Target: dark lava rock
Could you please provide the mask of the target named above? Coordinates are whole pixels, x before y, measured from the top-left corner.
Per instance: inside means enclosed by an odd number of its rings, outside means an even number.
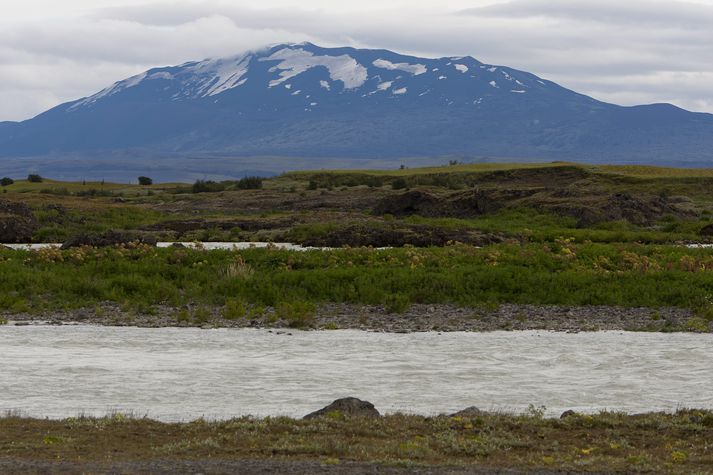
[[[311,419],[323,416],[333,412],[337,412],[352,417],[363,417],[376,418],[380,417],[380,414],[373,404],[367,401],[363,401],[359,399],[351,397],[339,399],[327,406],[319,410],[305,416],[304,419]]]
[[[603,222],[623,220],[638,225],[651,225],[665,215],[671,215],[683,218],[695,217],[696,213],[687,203],[654,195],[640,195],[634,196],[627,193],[617,193],[604,196],[603,199],[594,197],[584,197],[579,202],[575,200],[569,203],[538,206],[542,210],[548,210],[557,214],[577,218],[579,228]]]
[[[18,203],[6,201],[0,201],[0,242],[13,243],[26,243],[31,241],[33,233],[38,229],[39,225],[29,207],[23,203]]]
[[[416,225],[397,223],[385,223],[379,226],[364,224],[347,225],[318,236],[310,236],[298,242],[304,246],[323,247],[340,247],[344,246],[357,247],[369,246],[378,247],[401,247],[407,245],[418,247],[443,246],[456,242],[480,246],[503,242],[506,238],[495,234],[485,234],[475,230],[459,229],[445,229],[427,225]]]
[[[252,232],[263,230],[271,230],[289,227],[295,223],[295,218],[280,218],[274,219],[270,218],[262,219],[240,220],[208,220],[197,218],[194,219],[167,221],[146,226],[141,229],[147,231],[171,231],[176,233],[180,236],[190,232],[208,229],[220,229],[225,231],[229,231],[238,228],[243,231]]]
[[[478,408],[474,406],[469,407],[452,414],[448,417],[453,417],[470,418],[478,416],[482,414],[482,411]]]
[[[432,207],[438,204],[440,198],[422,191],[414,190],[401,194],[387,197],[381,200],[375,207],[373,212],[378,215],[391,214],[395,216],[399,216],[415,214],[419,214],[424,210]]]
[[[708,224],[700,230],[700,235],[703,236],[713,236],[713,224]]]
[[[126,232],[114,231],[111,231],[100,234],[88,235],[79,235],[71,238],[62,244],[61,248],[66,249],[84,246],[101,247],[105,247],[131,243],[140,243],[155,246],[157,242],[156,238],[149,235]]]
[[[575,411],[571,410],[567,410],[561,414],[560,419],[565,419],[574,416],[578,415],[577,414]]]

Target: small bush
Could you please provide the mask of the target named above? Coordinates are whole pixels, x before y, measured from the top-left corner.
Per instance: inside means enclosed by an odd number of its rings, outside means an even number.
[[[43,182],[43,178],[38,174],[29,174],[27,178],[28,181],[32,183],[39,183]]]
[[[140,176],[139,178],[138,176],[138,181],[139,185],[144,186],[149,186],[153,184],[153,180],[149,177],[144,176]]]
[[[255,176],[247,177],[240,179],[237,183],[237,188],[242,190],[251,189],[262,189],[263,185],[263,179]]]
[[[408,184],[404,178],[398,178],[393,181],[391,185],[393,190],[397,190],[406,189],[408,186]]]
[[[198,323],[206,323],[210,320],[211,316],[210,310],[207,307],[201,306],[194,311],[193,318]]]
[[[302,328],[308,326],[314,322],[316,307],[314,303],[303,301],[297,301],[295,302],[285,302],[278,304],[275,310],[275,316],[279,319],[288,321],[290,326],[294,328]]]
[[[192,193],[204,193],[221,191],[225,188],[219,184],[213,181],[207,180],[209,181],[203,180],[197,180],[193,185],[191,189]]]
[[[4,178],[0,179],[0,186],[4,186],[2,187],[8,186],[14,184],[14,180],[8,177],[2,177]]]
[[[245,305],[242,300],[234,299],[228,299],[226,302],[224,311],[223,312],[223,317],[227,320],[231,320],[242,319],[246,317],[248,313]]]
[[[403,294],[392,294],[387,298],[386,305],[386,309],[387,313],[403,313],[407,311],[410,307],[411,303],[409,297]]]

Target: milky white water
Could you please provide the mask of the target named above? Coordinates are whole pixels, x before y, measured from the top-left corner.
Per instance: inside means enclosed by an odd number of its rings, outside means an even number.
[[[320,408],[339,397],[354,396],[372,401],[381,412],[401,411],[426,414],[454,411],[473,405],[488,410],[525,411],[529,404],[546,406],[551,416],[567,409],[590,411],[609,409],[633,412],[676,409],[680,407],[713,408],[713,335],[607,332],[574,334],[533,332],[383,334],[349,331],[271,333],[265,330],[239,329],[148,329],[83,326],[7,326],[0,327],[0,410],[19,410],[33,416],[61,417],[81,414],[104,415],[113,410],[129,411],[163,420],[188,420],[203,416],[222,419],[243,415],[279,415],[300,416]]]
[[[201,248],[205,250],[239,250],[255,248],[271,248],[283,250],[299,251],[316,250],[326,250],[330,248],[323,248],[305,247],[300,245],[289,243],[246,242],[184,242],[180,244],[188,248]],[[37,250],[49,248],[58,248],[63,245],[60,243],[36,243],[32,244],[1,244],[11,249],[20,250]],[[159,242],[156,247],[163,248],[167,248],[180,243],[166,242]]]

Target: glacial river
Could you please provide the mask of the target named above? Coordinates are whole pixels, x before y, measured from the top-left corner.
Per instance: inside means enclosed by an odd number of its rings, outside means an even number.
[[[526,411],[530,404],[547,407],[547,414],[555,416],[567,408],[589,412],[608,409],[634,412],[675,409],[682,407],[713,408],[713,335],[606,332],[577,334],[534,332],[384,334],[355,331],[285,332],[245,329],[149,329],[84,326],[4,326],[0,327],[0,411],[16,410],[26,415],[57,418],[83,414],[100,416],[117,410],[168,421],[189,420],[197,418],[224,419],[244,415],[286,415],[300,417],[341,397],[353,396],[372,401],[383,414],[399,411],[423,414],[448,413],[473,405],[485,410]]]

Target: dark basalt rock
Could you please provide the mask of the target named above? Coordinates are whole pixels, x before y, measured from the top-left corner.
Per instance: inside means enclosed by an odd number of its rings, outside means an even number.
[[[713,224],[708,224],[700,230],[699,234],[702,236],[713,236]]]
[[[38,229],[39,225],[29,207],[23,203],[18,203],[6,201],[0,201],[0,242],[11,243],[26,243],[31,242],[33,233]]]
[[[438,197],[422,191],[414,190],[382,199],[373,210],[374,214],[379,215],[390,214],[396,216],[401,216],[421,213],[426,209],[428,209],[436,205],[441,201]]]
[[[470,418],[482,415],[483,412],[475,406],[471,406],[455,413],[451,414],[449,417],[453,417]]]
[[[308,237],[300,241],[299,244],[316,247],[340,247],[346,245],[353,247],[371,246],[376,247],[400,247],[407,245],[419,247],[442,246],[455,242],[480,246],[503,242],[506,238],[495,234],[485,234],[476,230],[460,229],[442,229],[435,226],[385,223],[379,226],[363,224],[346,225],[321,235]]]
[[[311,419],[327,415],[328,413],[338,412],[344,415],[352,417],[363,417],[376,418],[380,417],[380,414],[373,404],[367,401],[363,401],[359,399],[351,397],[339,399],[327,406],[319,410],[305,416],[304,419]]]
[[[150,235],[126,232],[110,231],[109,232],[92,235],[85,234],[76,236],[67,240],[60,248],[65,249],[84,246],[101,247],[115,246],[120,244],[139,243],[154,246],[157,244],[156,238]]]
[[[573,416],[576,416],[577,414],[575,411],[571,410],[567,410],[561,414],[560,419],[566,419]]]

